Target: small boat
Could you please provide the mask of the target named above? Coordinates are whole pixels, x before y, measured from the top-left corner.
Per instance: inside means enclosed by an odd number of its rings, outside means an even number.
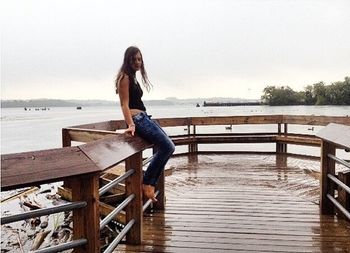
[[[198,104],[197,102],[196,107],[200,107],[199,102]]]
[[[75,108],[78,110],[81,110],[82,108],[83,107],[79,106]]]

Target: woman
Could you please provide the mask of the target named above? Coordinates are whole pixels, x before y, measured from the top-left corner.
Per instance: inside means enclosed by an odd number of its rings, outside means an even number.
[[[140,70],[142,78],[143,86],[149,91],[151,86],[146,73],[141,52],[137,47],[131,46],[125,51],[123,63],[117,75],[116,82],[116,93],[119,94],[120,102],[125,121],[128,127],[125,132],[134,135],[135,132],[141,137],[154,145],[156,151],[143,177],[143,182],[142,189],[145,196],[154,202],[158,201],[155,197],[155,186],[161,173],[170,157],[175,150],[175,146],[171,140],[161,128],[158,124],[151,120],[150,116],[148,116],[142,98],[143,92],[136,78],[136,72]]]

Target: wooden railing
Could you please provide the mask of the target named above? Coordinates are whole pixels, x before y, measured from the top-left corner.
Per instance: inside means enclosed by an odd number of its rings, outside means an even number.
[[[31,217],[58,212],[63,208],[67,210],[73,210],[73,241],[67,244],[58,246],[49,250],[43,249],[36,252],[56,252],[66,249],[75,248],[75,252],[100,252],[99,237],[100,228],[106,225],[110,219],[124,208],[126,212],[125,228],[104,252],[111,252],[125,235],[128,244],[140,244],[142,237],[142,212],[151,201],[142,206],[141,192],[143,159],[142,152],[152,146],[139,138],[115,133],[116,130],[125,128],[125,122],[120,120],[96,123],[64,128],[62,132],[63,148],[59,149],[2,155],[1,190],[17,189],[26,186],[62,181],[71,188],[73,203],[65,206],[12,217],[2,217],[2,224]],[[314,135],[298,134],[288,134],[288,124],[315,125],[323,126],[332,122],[350,125],[350,117],[301,116],[263,115],[260,116],[204,117],[157,119],[158,123],[164,127],[186,127],[187,134],[176,135],[172,137],[176,145],[188,145],[188,153],[198,153],[198,144],[205,143],[276,143],[276,153],[287,153],[287,143],[317,146],[321,144],[321,138]],[[99,218],[99,197],[109,188],[117,184],[122,180],[126,180],[126,199],[100,223]],[[198,133],[198,126],[227,125],[245,125],[248,124],[274,124],[278,127],[275,132],[252,133]],[[103,188],[99,189],[99,177],[100,173],[125,160],[126,172]],[[321,205],[327,213],[330,209],[328,200],[324,197],[332,194],[333,187],[327,180],[322,181],[322,188]],[[334,147],[327,142],[323,141],[323,148],[332,155],[322,156],[324,166],[328,170],[327,177],[332,179],[332,162],[327,159],[332,157]],[[164,172],[158,186],[158,208],[164,208]],[[85,142],[82,146],[71,147],[72,141]],[[336,145],[344,147],[339,141]],[[347,193],[349,190],[343,187]],[[344,181],[346,186],[348,181]]]
[[[336,149],[343,149],[350,153],[350,126],[335,124],[330,124],[317,134],[322,140],[321,169],[321,179],[320,183],[321,189],[320,204],[321,214],[337,214],[341,217],[345,217],[350,220],[350,163],[347,161],[336,156]],[[346,170],[336,173],[336,162],[346,168]]]
[[[346,125],[350,125],[350,117],[309,116],[297,115],[258,115],[256,116],[234,116],[212,117],[167,118],[155,119],[163,127],[181,127],[186,129],[186,134],[172,135],[172,138],[176,146],[187,145],[188,149],[186,153],[201,153],[198,149],[198,144],[231,143],[276,143],[275,153],[291,153],[287,151],[287,145],[289,144],[320,147],[322,141],[318,137],[312,134],[298,133],[288,133],[288,125],[324,126],[330,123],[337,123]],[[83,142],[88,142],[93,141],[113,133],[117,130],[124,129],[126,126],[122,119],[117,121],[111,121],[75,126],[63,129],[63,146],[70,146],[72,141]],[[200,127],[205,126],[221,126],[225,126],[246,125],[257,125],[261,126],[266,125],[276,125],[275,131],[265,132],[248,132],[241,133],[234,131],[230,132],[224,131],[212,133],[200,133]]]
[[[142,151],[152,146],[140,138],[123,135],[110,136],[103,139],[76,147],[66,147],[58,149],[11,154],[1,156],[1,190],[18,189],[27,186],[63,181],[70,186],[72,197],[72,203],[9,216],[0,218],[2,225],[26,219],[32,217],[37,217],[65,211],[73,211],[73,241],[59,245],[33,251],[37,253],[50,252],[58,252],[74,248],[76,252],[93,253],[100,252],[100,230],[115,216],[124,209],[126,213],[125,227],[104,252],[112,252],[125,235],[128,244],[140,244],[143,211],[150,202],[143,205],[142,198]],[[99,197],[124,179],[126,183],[126,199],[120,204],[106,217],[100,222],[99,207]],[[100,189],[99,184],[99,179],[101,172],[125,160],[126,168],[125,173]]]

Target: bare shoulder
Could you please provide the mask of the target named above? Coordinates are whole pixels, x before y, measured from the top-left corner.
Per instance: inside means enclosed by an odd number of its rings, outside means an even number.
[[[119,87],[119,88],[128,87],[129,85],[129,76],[126,74],[125,73],[121,73],[119,77],[117,82]]]

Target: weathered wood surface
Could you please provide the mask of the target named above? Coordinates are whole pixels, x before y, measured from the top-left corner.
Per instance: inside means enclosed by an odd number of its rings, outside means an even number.
[[[319,180],[311,170],[318,170],[321,162],[317,161],[270,155],[225,155],[201,156],[184,157],[172,158],[169,165],[175,164],[178,168],[166,177],[166,191],[167,201],[164,211],[157,211],[144,217],[143,241],[141,246],[125,245],[119,245],[114,252],[202,252],[206,253],[219,252],[322,252],[326,253],[339,252],[350,252],[350,223],[332,216],[320,215],[317,201],[319,197]]]
[[[283,123],[293,124],[310,125],[316,125],[325,126],[329,124],[330,123],[335,123],[347,125],[350,125],[350,117],[346,116],[324,116],[304,115],[284,115],[283,118]]]
[[[99,171],[99,168],[77,147],[68,147],[60,149],[54,149],[39,151],[27,152],[3,155],[1,157],[1,190],[8,190],[12,188],[19,188],[29,186],[34,182],[39,184],[42,183],[56,182],[66,178],[83,174]]]
[[[100,201],[99,206],[99,211],[101,216],[104,217],[106,216],[114,210],[116,208],[113,206],[111,206],[107,204]],[[71,190],[67,188],[59,187],[57,193],[64,199],[70,201],[72,201],[72,195]],[[120,213],[116,215],[113,219],[117,221],[122,224],[125,224],[126,218],[125,211],[121,211]]]
[[[100,140],[95,141],[93,142],[78,146],[101,170],[107,169],[115,165],[138,152],[153,146],[139,137],[124,134],[120,135],[106,137]]]
[[[338,124],[331,123],[317,133],[317,136],[322,139],[335,145],[338,146],[345,148],[350,148],[350,126],[349,126]]]
[[[75,249],[74,252],[78,253],[93,252],[100,252],[100,227],[99,204],[99,174],[95,173],[84,176],[80,178],[76,177],[71,181],[72,189],[72,201],[86,201],[88,205],[84,208],[73,210],[73,239],[75,240],[84,238],[87,239],[87,245]]]
[[[252,115],[250,116],[228,116],[206,117],[198,117],[176,118],[162,118],[156,119],[159,124],[164,127],[166,127],[196,125],[205,125],[248,124],[278,124],[285,123],[290,124],[313,125],[317,125],[324,126],[332,122],[340,124],[350,125],[350,117],[344,116],[326,116],[304,115]],[[71,128],[69,129],[76,128],[107,131],[113,131],[126,128],[126,123],[122,120],[114,120],[110,121],[87,124],[69,127]]]
[[[113,131],[108,131],[100,129],[99,130],[95,129],[73,128],[65,128],[63,130],[64,132],[64,136],[63,143],[67,143],[67,135],[70,139],[70,141],[75,141],[82,142],[86,143],[98,140],[107,136],[113,135],[117,135],[119,134]]]

